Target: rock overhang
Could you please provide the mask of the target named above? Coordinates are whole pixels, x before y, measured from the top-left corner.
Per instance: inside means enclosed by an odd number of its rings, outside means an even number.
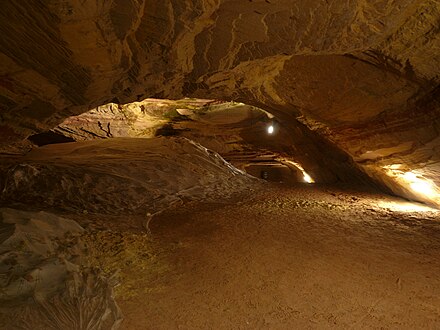
[[[340,150],[371,176],[383,182],[397,193],[410,197],[396,188],[386,175],[385,167],[403,163],[406,172],[419,171],[423,177],[439,186],[439,96],[440,40],[437,27],[440,16],[440,6],[436,0],[412,1],[300,1],[293,4],[289,1],[162,1],[134,1],[80,2],[75,1],[42,3],[38,1],[22,3],[4,1],[1,5],[4,17],[0,24],[2,49],[1,60],[1,124],[2,148],[6,149],[32,134],[53,128],[66,118],[108,102],[127,103],[147,97],[178,98],[189,96],[241,101],[258,106],[272,113],[293,129],[319,136],[310,146],[325,140]]]

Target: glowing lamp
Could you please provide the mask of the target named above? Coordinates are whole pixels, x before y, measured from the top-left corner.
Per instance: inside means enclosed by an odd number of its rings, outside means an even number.
[[[274,132],[274,127],[275,126],[271,125],[267,127],[267,130],[268,134],[273,134]]]

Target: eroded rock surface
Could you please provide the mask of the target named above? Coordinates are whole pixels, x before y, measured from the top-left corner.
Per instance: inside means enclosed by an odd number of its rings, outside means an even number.
[[[84,229],[74,221],[46,212],[28,212],[7,208],[0,208],[0,326],[4,329],[100,329],[117,329],[122,319],[121,313],[113,297],[113,288],[117,283],[85,262],[86,250],[80,236],[84,234]]]
[[[31,136],[30,140],[39,145],[72,141],[83,141],[119,137],[150,138],[156,136],[178,136],[188,138],[218,153],[237,167],[242,169],[251,162],[271,161],[277,163],[279,158],[290,159],[300,164],[316,181],[322,183],[349,182],[354,185],[370,183],[368,177],[358,169],[346,154],[331,145],[296,121],[281,121],[270,114],[258,108],[240,103],[198,99],[167,100],[155,99],[147,99],[143,101],[120,105],[112,103],[98,107],[80,115],[68,118],[51,131]],[[274,127],[274,134],[268,134],[267,130],[270,125]]]
[[[342,1],[304,0],[293,3],[288,0],[185,0],[168,0],[158,3],[152,0],[112,1],[33,1],[20,2],[8,0],[0,4],[1,60],[1,116],[0,133],[3,149],[7,150],[27,136],[53,128],[65,118],[111,102],[122,104],[150,97],[167,98],[195,97],[240,101],[263,108],[296,127],[298,119],[359,162],[366,172],[405,196],[415,197],[400,190],[398,182],[382,167],[404,163],[402,173],[419,170],[419,175],[439,186],[440,168],[438,156],[439,106],[440,40],[439,36],[440,4],[435,0]]]
[[[31,206],[39,208],[52,208],[76,213],[127,214],[142,214],[147,218],[176,204],[192,200],[216,198],[226,198],[237,192],[251,189],[253,185],[258,185],[258,180],[233,167],[216,153],[184,138],[162,138],[151,139],[120,138],[51,145],[36,149],[24,157],[15,160],[15,164],[5,169],[1,197],[1,203]]]

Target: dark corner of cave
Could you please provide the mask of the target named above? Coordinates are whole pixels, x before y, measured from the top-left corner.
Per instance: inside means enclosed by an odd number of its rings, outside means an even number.
[[[339,0],[241,0],[25,1],[1,0],[0,11],[0,329],[52,329],[440,329],[440,29],[440,7],[435,0]]]

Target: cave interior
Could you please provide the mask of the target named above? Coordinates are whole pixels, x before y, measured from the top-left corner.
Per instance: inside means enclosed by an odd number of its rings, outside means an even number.
[[[339,328],[440,329],[440,48],[440,3],[436,0],[229,0],[90,0],[31,0],[24,2],[2,0],[0,10],[0,329],[305,329]]]

